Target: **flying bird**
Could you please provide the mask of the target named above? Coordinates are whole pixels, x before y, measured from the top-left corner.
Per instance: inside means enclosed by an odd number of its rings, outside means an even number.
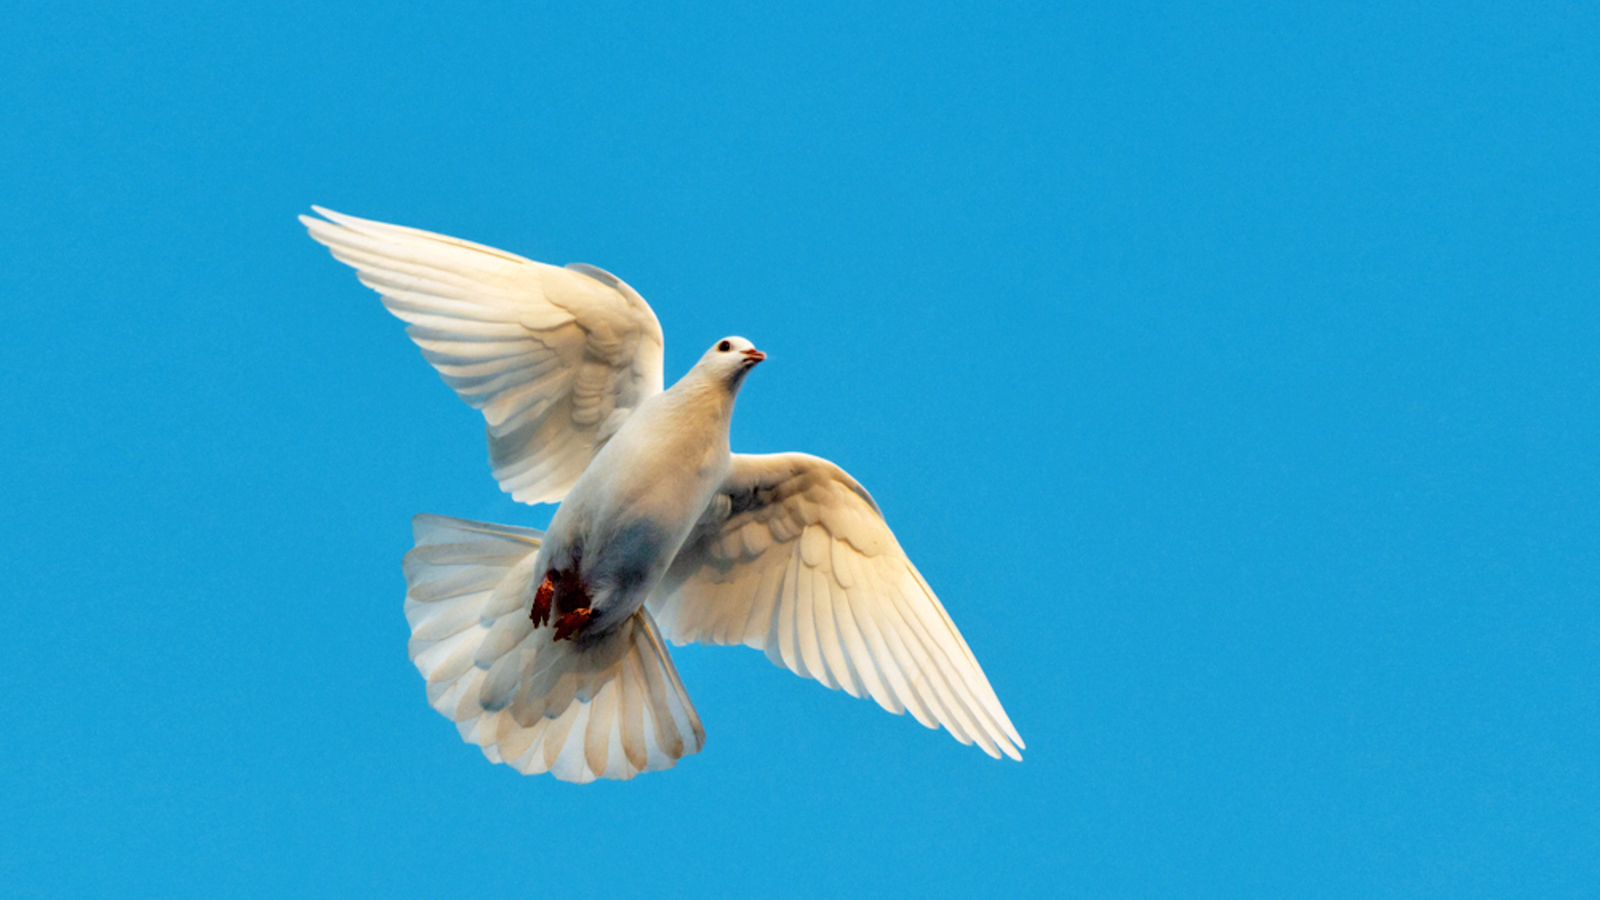
[[[664,769],[703,748],[704,730],[665,643],[742,644],[762,650],[775,664],[948,733],[993,755],[1019,759],[1023,742],[953,621],[895,539],[869,492],[833,462],[803,453],[731,454],[728,432],[736,394],[765,354],[743,337],[721,338],[673,386],[663,389],[663,333],[653,310],[635,290],[603,269],[577,263],[558,268],[468,241],[313,208],[322,217],[300,216],[309,233],[378,293],[449,387],[486,418],[492,475],[517,502],[559,504],[546,531],[429,515],[414,518],[415,547],[404,558],[410,657],[426,680],[428,701],[494,762],[579,783]]]

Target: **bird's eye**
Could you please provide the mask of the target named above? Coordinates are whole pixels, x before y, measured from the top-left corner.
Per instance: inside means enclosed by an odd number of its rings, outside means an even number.
[[[731,342],[727,340],[722,340],[719,344],[717,349],[721,352],[728,352],[731,348]]]

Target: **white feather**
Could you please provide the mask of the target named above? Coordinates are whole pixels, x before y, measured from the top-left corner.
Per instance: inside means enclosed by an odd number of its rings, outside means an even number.
[[[973,655],[946,612],[898,544],[866,490],[830,461],[792,452],[766,456],[736,455],[722,492],[730,502],[710,505],[694,536],[679,553],[651,604],[664,633],[675,643],[745,643],[764,650],[776,664],[856,696],[868,695],[892,713],[907,710],[929,727],[943,726],[964,743],[976,743],[989,754],[1019,758],[1023,743]],[[759,572],[759,588],[728,592],[728,582],[744,584]],[[723,626],[729,620],[749,623],[742,629]]]
[[[533,630],[525,605],[491,605],[492,596],[524,591],[542,538],[541,532],[423,514],[413,520],[417,546],[406,556],[407,615],[413,626],[411,657],[429,683],[429,704],[455,722],[464,740],[482,747],[486,757],[532,775],[549,770],[562,780],[627,779],[641,772],[667,768],[703,747],[704,731],[648,611],[643,608],[596,644],[552,643],[550,629]],[[472,623],[436,641],[437,622]]]
[[[313,238],[329,247],[335,257],[356,269],[362,282],[380,294],[388,310],[409,324],[408,333],[463,400],[482,411],[491,429],[491,465],[503,489],[523,503],[559,502],[604,442],[598,426],[614,412],[631,410],[662,389],[663,340],[658,320],[643,298],[614,276],[598,277],[591,266],[581,271],[542,264],[489,247],[423,231],[367,220],[313,207],[323,218],[299,217]]]

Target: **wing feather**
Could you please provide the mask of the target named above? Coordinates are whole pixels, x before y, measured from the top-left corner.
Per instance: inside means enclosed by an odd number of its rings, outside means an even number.
[[[358,218],[313,206],[322,218],[300,217],[313,238],[328,247],[335,258],[356,269],[360,281],[380,294],[387,310],[407,323],[407,332],[446,383],[469,405],[481,411],[488,425],[491,468],[503,489],[523,503],[558,502],[629,411],[662,389],[663,340],[659,323],[644,299],[619,279],[591,266],[556,267],[455,238]]]
[[[810,455],[792,453],[761,456],[736,455],[726,483],[680,552],[649,604],[665,637],[675,642],[743,643],[761,650],[776,664],[858,697],[869,696],[890,713],[908,712],[927,727],[943,727],[962,743],[975,743],[989,755],[1019,758],[1023,744],[968,646],[940,602],[902,550],[867,491],[834,464]]]

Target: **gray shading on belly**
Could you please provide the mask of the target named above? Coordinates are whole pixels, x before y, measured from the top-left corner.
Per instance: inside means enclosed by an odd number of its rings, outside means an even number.
[[[591,631],[606,631],[638,609],[667,566],[674,536],[653,522],[643,519],[628,523],[594,544],[595,550],[585,555],[580,564],[584,577],[595,597],[597,618]]]

